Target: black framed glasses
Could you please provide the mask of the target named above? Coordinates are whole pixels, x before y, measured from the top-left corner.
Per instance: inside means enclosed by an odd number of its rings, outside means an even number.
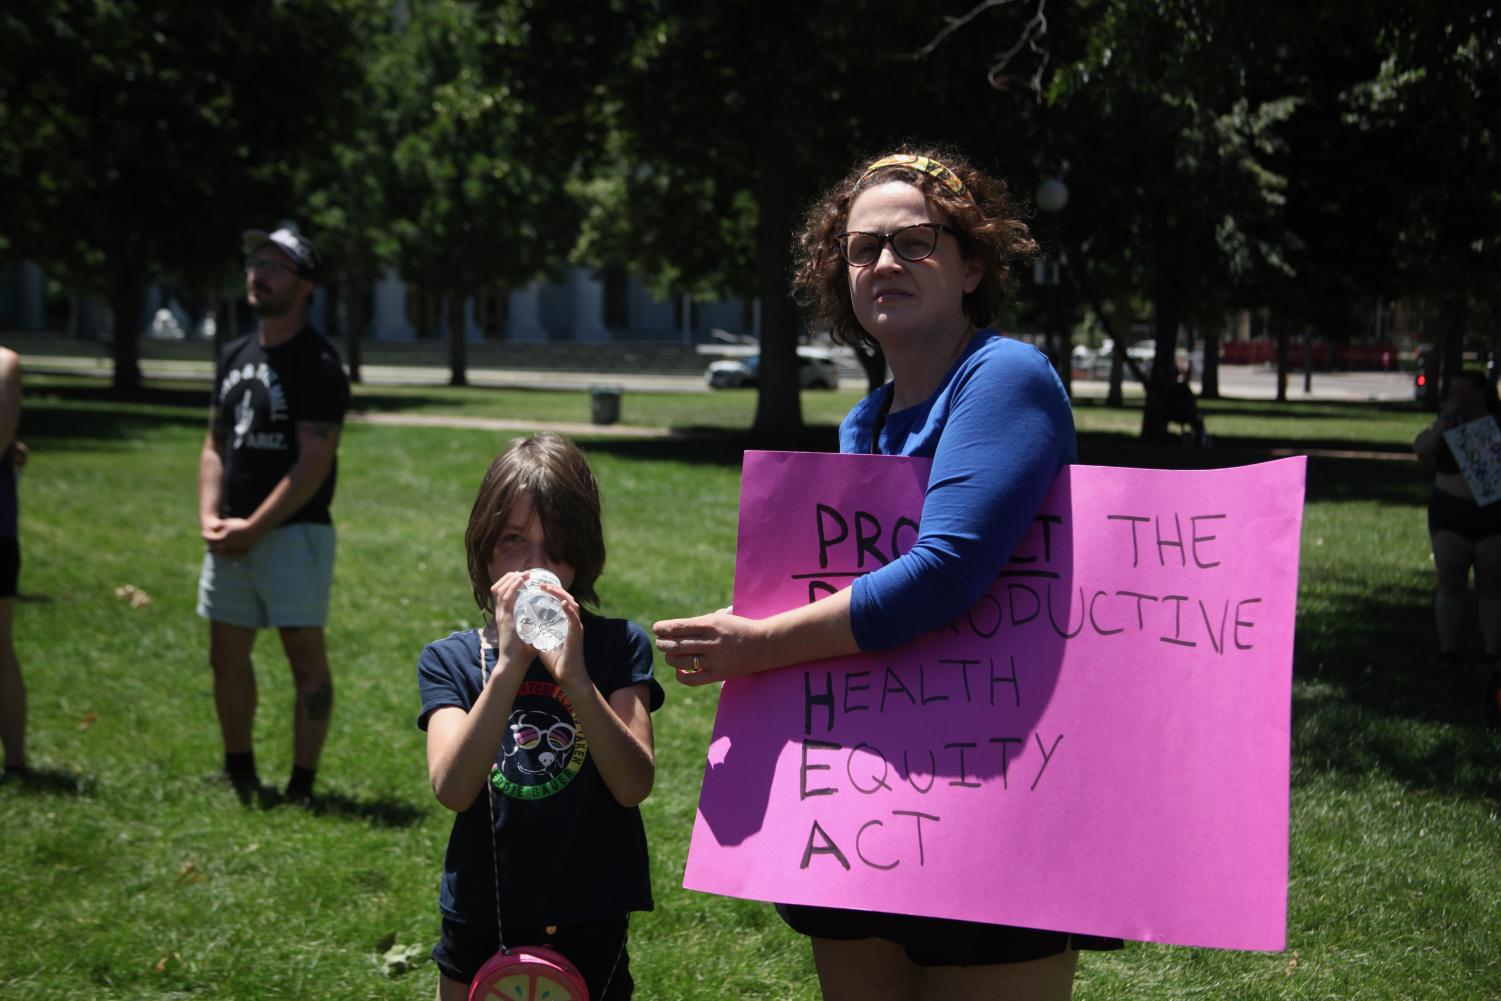
[[[842,257],[851,267],[866,267],[877,261],[885,244],[889,242],[896,256],[906,262],[917,262],[930,257],[935,250],[942,230],[958,235],[958,231],[944,224],[934,223],[908,225],[888,233],[875,233],[860,231],[851,231],[838,234],[835,239]]]

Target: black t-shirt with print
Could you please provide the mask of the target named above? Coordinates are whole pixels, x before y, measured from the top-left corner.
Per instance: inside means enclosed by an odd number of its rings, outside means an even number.
[[[520,686],[491,776],[495,815],[494,842],[501,875],[499,892],[505,922],[520,925],[566,924],[602,919],[652,907],[646,838],[639,809],[617,804],[599,773],[587,737],[563,692],[535,659]],[[495,924],[496,894],[488,800],[483,789],[472,806],[456,816],[445,857],[439,900],[443,916],[469,924]],[[584,660],[591,679],[606,699],[616,690],[644,682],[649,688],[648,707],[655,712],[665,696],[652,674],[651,641],[634,622],[582,613]],[[478,632],[470,629],[427,645],[418,662],[418,675],[422,706],[417,726],[425,730],[432,711],[447,706],[472,708],[482,689]],[[487,672],[495,669],[495,650],[485,650]]]
[[[299,452],[297,432],[299,421],[342,424],[350,397],[349,383],[336,349],[310,326],[283,343],[267,350],[253,333],[230,343],[221,355],[213,399],[224,436],[221,517],[249,518],[296,462]],[[330,506],[336,486],[337,460],[322,485],[303,507],[282,523],[331,523]]]

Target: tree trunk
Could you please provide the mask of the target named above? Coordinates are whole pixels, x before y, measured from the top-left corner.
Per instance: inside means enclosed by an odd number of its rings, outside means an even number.
[[[1271,325],[1275,340],[1277,377],[1276,386],[1276,401],[1287,402],[1287,386],[1289,371],[1290,341],[1290,331],[1287,321],[1282,317],[1274,314],[1271,320]]]
[[[1123,407],[1123,382],[1125,371],[1126,350],[1129,342],[1131,322],[1131,293],[1128,287],[1122,286],[1116,290],[1109,319],[1109,324],[1113,343],[1106,405],[1113,407]]]
[[[134,390],[140,387],[139,340],[145,303],[145,270],[132,247],[123,247],[111,252],[106,262],[106,287],[113,318],[112,346],[113,362],[113,385],[116,390]]]
[[[1222,331],[1216,326],[1212,326],[1204,334],[1202,338],[1203,359],[1202,363],[1200,397],[1204,399],[1218,399],[1220,395],[1218,383],[1219,350]]]
[[[791,298],[787,277],[791,272],[790,235],[798,205],[797,198],[798,171],[796,163],[786,152],[792,147],[782,134],[783,125],[771,115],[759,115],[757,152],[758,182],[756,191],[759,213],[756,232],[758,289],[762,305],[760,382],[753,428],[758,434],[775,436],[795,434],[803,429],[796,348],[799,323],[795,302]],[[775,101],[767,102],[768,111],[775,107]]]
[[[868,391],[873,393],[886,382],[887,367],[883,352],[879,345],[867,346],[857,343],[852,348],[866,375]]]
[[[1304,396],[1311,395],[1312,391],[1313,361],[1313,350],[1314,344],[1311,331],[1306,331],[1303,336],[1304,358]]]
[[[1440,399],[1445,398],[1453,381],[1463,369],[1464,336],[1466,323],[1466,303],[1464,295],[1456,293],[1446,305],[1446,321],[1443,332],[1442,353],[1443,376],[1438,389]]]
[[[1155,353],[1146,389],[1141,436],[1143,441],[1158,441],[1166,437],[1167,423],[1164,404],[1171,386],[1176,379],[1176,365],[1175,356],[1178,330],[1181,320],[1181,303],[1174,278],[1170,274],[1159,279],[1155,304],[1156,316]],[[1171,265],[1159,262],[1159,269],[1171,270]]]
[[[1155,273],[1153,291],[1155,334],[1155,351],[1143,409],[1141,438],[1145,441],[1158,441],[1166,436],[1167,425],[1165,402],[1177,376],[1175,355],[1179,330],[1183,319],[1182,251],[1175,227],[1169,219],[1166,205],[1159,204],[1154,211],[1152,238]]]
[[[1067,395],[1072,396],[1072,326],[1062,321],[1063,312],[1060,306],[1061,287],[1057,285],[1048,285],[1048,294],[1049,336],[1053,347],[1055,367]],[[1061,282],[1061,261],[1058,266]]]
[[[362,381],[361,369],[362,361],[362,342],[366,334],[370,319],[369,313],[370,281],[364,274],[353,273],[347,283],[346,308],[347,324],[345,334],[345,357],[351,383],[358,383]]]
[[[445,298],[447,324],[450,374],[449,385],[458,387],[467,385],[467,348],[464,304],[467,296],[457,291],[450,291]]]

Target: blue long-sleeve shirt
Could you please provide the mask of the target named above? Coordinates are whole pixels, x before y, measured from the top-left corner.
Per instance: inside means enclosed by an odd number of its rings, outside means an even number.
[[[1076,442],[1070,403],[1049,361],[1038,349],[987,330],[977,333],[940,387],[923,403],[881,416],[888,406],[893,386],[889,383],[857,404],[840,425],[840,452],[871,452],[873,432],[880,426],[875,452],[933,458],[917,541],[901,558],[854,581],[851,599],[852,630],[861,650],[890,649],[947,623],[973,605],[995,579],[1032,524],[1041,503],[1058,473],[1076,457]]]

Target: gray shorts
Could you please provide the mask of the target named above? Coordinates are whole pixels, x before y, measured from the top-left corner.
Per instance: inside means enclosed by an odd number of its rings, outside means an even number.
[[[199,584],[198,614],[209,620],[253,629],[266,628],[325,626],[327,618],[335,548],[335,531],[331,524],[296,523],[273,530],[243,556],[231,557],[205,553]]]

